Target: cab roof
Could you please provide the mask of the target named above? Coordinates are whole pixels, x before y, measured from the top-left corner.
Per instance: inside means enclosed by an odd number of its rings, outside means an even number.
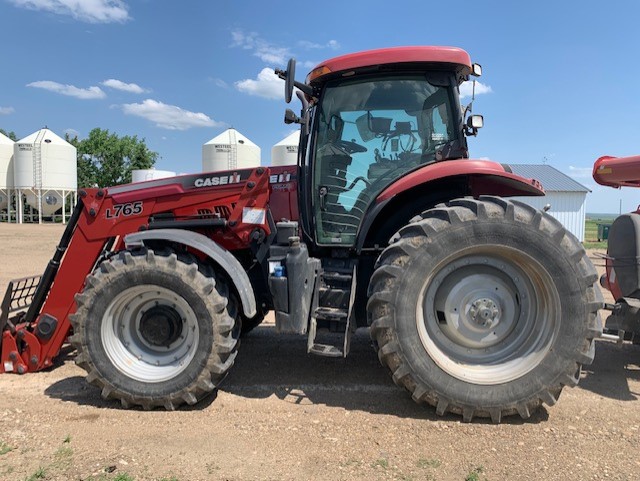
[[[409,46],[407,47],[396,47],[364,51],[332,58],[317,65],[307,76],[307,83],[314,83],[327,74],[343,71],[382,65],[421,63],[442,63],[454,68],[460,75],[467,76],[471,73],[471,60],[469,54],[460,48],[443,46]]]

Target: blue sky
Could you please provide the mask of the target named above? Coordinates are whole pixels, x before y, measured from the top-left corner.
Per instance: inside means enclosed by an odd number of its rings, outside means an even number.
[[[639,72],[637,22],[640,17],[640,1],[527,2],[487,1],[481,2],[385,1],[352,2],[327,0],[319,3],[281,1],[53,0],[0,0],[0,40],[4,48],[0,78],[0,127],[23,137],[46,125],[60,135],[76,131],[81,138],[96,126],[124,135],[137,135],[161,155],[156,168],[191,173],[201,169],[201,145],[232,125],[262,148],[262,164],[269,164],[271,147],[292,131],[282,121],[285,107],[281,83],[265,68],[282,67],[291,55],[298,59],[298,80],[303,80],[309,68],[324,59],[358,50],[403,45],[449,45],[463,47],[483,67],[482,94],[476,97],[474,112],[485,115],[485,127],[470,144],[472,158],[488,158],[505,163],[549,163],[593,190],[587,201],[588,212],[617,212],[622,198],[624,211],[634,210],[640,199],[640,192],[599,187],[591,179],[591,166],[600,155],[631,155],[640,153],[636,101],[633,96]]]

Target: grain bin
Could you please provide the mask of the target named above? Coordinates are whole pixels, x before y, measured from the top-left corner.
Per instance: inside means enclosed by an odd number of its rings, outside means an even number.
[[[25,211],[37,211],[38,219],[42,223],[42,216],[51,216],[62,207],[63,221],[65,216],[65,211],[63,207],[68,196],[75,193],[77,186],[77,149],[46,127],[20,140],[14,144],[14,187],[18,195],[18,211],[19,222],[23,221]],[[23,198],[25,198],[30,209],[24,209]]]
[[[0,133],[0,212],[10,207],[9,201],[14,187],[13,168],[14,143],[11,139]]]
[[[232,128],[231,128],[212,139],[203,145],[202,152],[202,168],[203,172],[207,172],[238,169],[256,167],[260,165],[261,159],[261,151],[259,147],[243,135]]]
[[[297,164],[298,148],[300,137],[300,131],[297,130],[273,146],[271,150],[271,166],[295,165]]]

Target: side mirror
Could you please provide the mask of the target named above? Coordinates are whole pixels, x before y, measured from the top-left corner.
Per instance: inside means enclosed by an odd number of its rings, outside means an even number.
[[[285,80],[285,99],[286,103],[290,103],[292,99],[293,92],[295,79],[295,72],[296,62],[295,58],[290,58],[288,62]]]
[[[474,63],[471,67],[471,74],[477,77],[480,77],[482,74],[482,67],[480,64]]]
[[[291,109],[286,109],[284,119],[284,124],[300,123],[300,118],[297,116],[295,114]]]
[[[307,110],[303,108],[301,117],[299,117],[290,109],[286,109],[284,119],[284,124],[292,124],[294,123],[302,125],[304,130],[304,134],[307,135],[309,128],[309,122],[308,117]],[[299,97],[305,95],[299,93]]]
[[[295,81],[295,70],[296,62],[294,58],[292,58],[288,61],[287,70],[274,69],[274,73],[281,79],[285,81],[285,100],[289,104],[293,96],[294,86],[310,97],[314,97],[313,92],[313,88],[307,84]]]
[[[467,122],[467,126],[475,130],[479,129],[483,127],[483,116],[481,115],[472,115],[468,117]]]
[[[476,136],[478,129],[482,128],[484,124],[482,115],[470,115],[467,119],[465,127],[465,134],[468,136]]]

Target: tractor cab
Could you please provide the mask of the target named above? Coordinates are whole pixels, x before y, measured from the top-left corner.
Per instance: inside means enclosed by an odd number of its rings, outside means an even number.
[[[295,60],[290,61],[286,72],[277,72],[286,82],[286,99],[290,100],[294,86],[300,90],[298,96],[303,104],[300,118],[288,111],[284,121],[302,123],[300,151],[300,206],[307,215],[301,216],[303,229],[321,246],[353,246],[365,214],[383,190],[407,174],[426,165],[445,160],[467,158],[468,154],[465,133],[474,135],[477,128],[464,124],[464,115],[459,102],[459,85],[473,73],[480,74],[480,66],[471,64],[468,54],[460,49],[444,47],[412,47],[377,50],[334,58],[319,65],[309,73],[304,84],[294,81]],[[474,123],[481,122],[481,116],[474,116]]]

